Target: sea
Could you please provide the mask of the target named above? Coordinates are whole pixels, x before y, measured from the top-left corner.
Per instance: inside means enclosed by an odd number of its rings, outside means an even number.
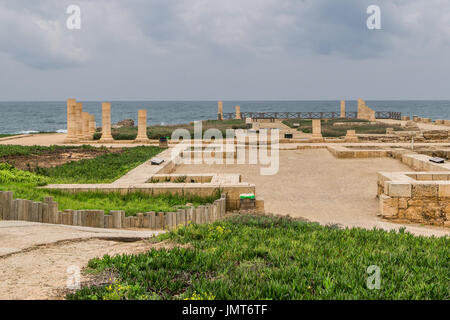
[[[217,119],[217,101],[111,101],[111,115],[113,124],[125,119],[133,119],[137,125],[137,115],[139,109],[147,109],[148,125],[159,125],[187,123],[198,120]],[[16,134],[46,132],[66,132],[67,127],[66,120],[66,101],[36,102],[16,102],[0,102],[0,134]],[[340,101],[328,101],[223,101],[224,112],[233,112],[236,105],[241,106],[241,112],[319,112],[340,111]],[[450,119],[450,100],[411,101],[403,100],[383,101],[367,100],[365,104],[377,111],[391,111],[400,112],[404,115],[409,116],[415,115],[434,119]],[[95,115],[97,126],[101,126],[101,101],[83,101],[83,110]],[[357,101],[346,101],[346,112],[357,111]]]

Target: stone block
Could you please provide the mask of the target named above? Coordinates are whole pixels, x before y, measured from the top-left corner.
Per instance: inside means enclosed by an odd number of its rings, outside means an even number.
[[[255,208],[255,199],[240,199],[240,205],[239,209],[242,210],[254,210]]]
[[[262,199],[256,199],[255,202],[255,208],[258,213],[264,213],[264,200]]]
[[[384,194],[381,194],[379,198],[379,213],[384,217],[393,217],[398,216],[399,209],[398,204],[399,203],[398,198],[392,198]]]
[[[449,175],[447,174],[433,174],[432,176],[432,180],[435,181],[448,181]]]
[[[439,193],[438,191],[440,187],[436,184],[412,184],[412,197],[415,198],[421,199],[422,198],[437,198]]]
[[[450,184],[444,183],[446,184],[439,184],[438,187],[438,194],[439,198],[450,198]]]
[[[410,198],[412,194],[411,192],[412,188],[410,183],[386,182],[389,184],[388,191],[388,195],[391,197],[401,197]]]
[[[398,198],[398,208],[401,209],[406,209],[408,207],[408,203],[406,198]]]

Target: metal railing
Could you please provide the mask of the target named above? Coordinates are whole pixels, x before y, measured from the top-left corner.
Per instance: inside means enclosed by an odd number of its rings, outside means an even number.
[[[243,119],[247,118],[260,119],[337,119],[341,118],[340,116],[340,112],[241,112],[241,118]],[[385,111],[375,111],[375,119],[388,119],[401,120],[401,112]],[[345,119],[357,119],[357,112],[345,112]],[[235,113],[223,113],[223,119],[226,120],[235,119]]]

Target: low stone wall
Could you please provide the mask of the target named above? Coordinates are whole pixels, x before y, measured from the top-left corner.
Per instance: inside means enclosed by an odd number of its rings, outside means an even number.
[[[398,220],[406,220],[411,222],[444,226],[450,227],[450,173],[410,172],[404,172],[386,173],[380,172],[378,180],[379,214],[385,219]]]
[[[353,148],[350,146],[344,146],[338,145],[340,146],[327,146],[327,150],[337,158],[343,159],[360,158],[373,158],[386,157],[391,156],[392,150],[388,147],[382,148],[384,147],[366,146],[362,146],[357,148]]]
[[[111,211],[109,215],[105,214],[103,210],[70,210],[58,211],[58,203],[54,202],[52,197],[45,198],[43,202],[34,202],[29,200],[19,199],[13,199],[13,192],[0,192],[0,220],[15,220],[55,224],[59,224],[100,228],[144,228],[158,230],[170,230],[180,225],[186,225],[190,223],[211,223],[224,216],[226,212],[226,195],[223,193],[220,199],[215,200],[213,204],[209,204],[196,207],[189,207],[185,209],[180,209],[175,212],[153,212],[139,213],[135,216],[126,217],[124,211]]]
[[[429,161],[431,157],[423,154],[409,153],[411,154],[406,154],[402,156],[401,161],[410,167],[415,170],[422,171],[450,171],[450,164],[446,162],[442,163],[443,164],[435,163]]]

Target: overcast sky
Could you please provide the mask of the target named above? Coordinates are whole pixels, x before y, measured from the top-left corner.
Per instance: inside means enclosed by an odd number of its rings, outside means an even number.
[[[39,0],[0,0],[0,100],[63,100],[72,97],[82,100],[275,100],[378,99],[450,99],[450,1],[444,0],[180,0],[99,0],[91,1]],[[373,4],[381,7],[381,30],[369,30],[366,25],[367,7]],[[81,30],[70,30],[66,27],[67,7],[74,4],[81,8]]]

